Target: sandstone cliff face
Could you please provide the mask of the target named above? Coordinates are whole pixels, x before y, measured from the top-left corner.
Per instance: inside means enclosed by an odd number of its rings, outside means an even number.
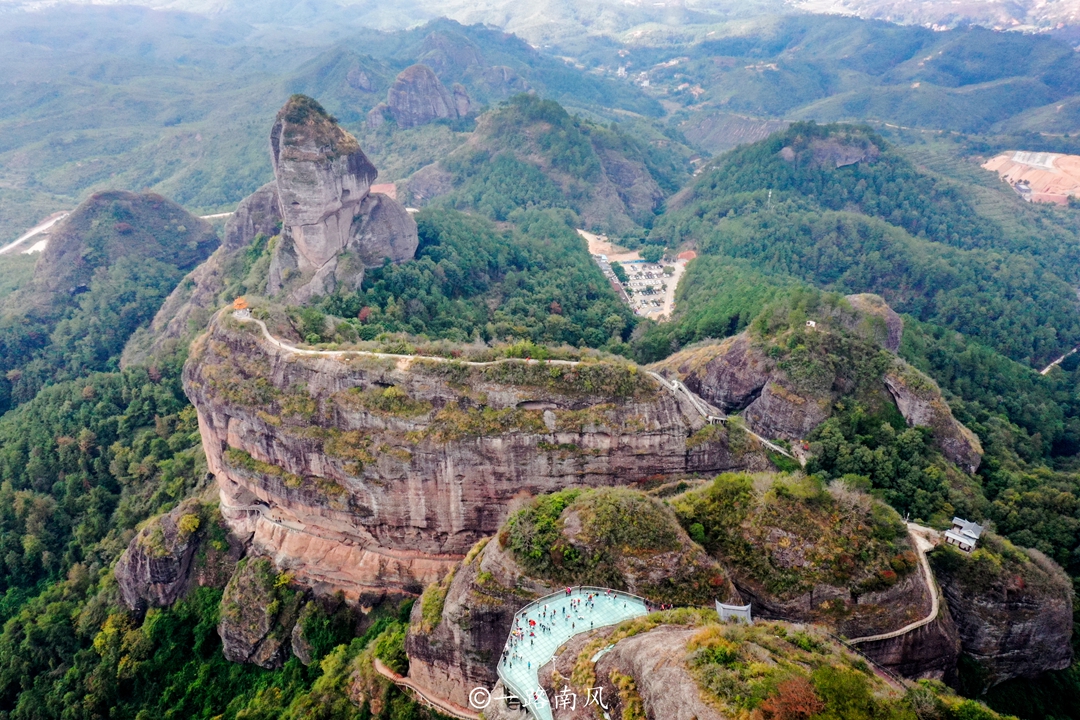
[[[885,384],[905,419],[909,425],[930,427],[934,432],[934,441],[945,457],[969,473],[974,473],[980,465],[983,451],[977,436],[955,419],[936,384],[929,378],[905,364],[899,364],[884,378]]]
[[[428,65],[417,64],[407,68],[398,75],[388,92],[387,103],[390,112],[399,127],[408,128],[426,124],[439,119],[454,119],[466,114],[469,105],[468,96],[462,85],[452,96]],[[460,102],[466,109],[465,113],[459,112]]]
[[[957,662],[960,652],[960,641],[954,621],[948,611],[943,608],[936,620],[899,637],[858,644],[858,650],[880,665],[903,677],[914,679],[935,679],[949,683],[955,680]]]
[[[280,212],[284,225],[281,239],[275,249],[266,290],[269,296],[287,292],[289,301],[300,305],[317,295],[329,294],[341,285],[351,289],[360,286],[366,265],[380,264],[386,256],[396,263],[412,258],[418,242],[415,223],[395,201],[368,194],[377,172],[352,136],[342,129],[312,99],[295,95],[279,113],[271,132],[270,142]],[[350,263],[350,257],[369,258],[368,262]]]
[[[497,681],[496,666],[517,610],[533,599],[565,585],[604,585],[645,597],[656,603],[709,605],[716,599],[726,602],[742,602],[724,569],[682,531],[675,516],[662,503],[641,493],[619,488],[605,488],[581,493],[560,512],[557,522],[561,537],[558,544],[561,559],[545,572],[529,571],[534,560],[514,554],[515,536],[535,537],[538,532],[530,520],[538,505],[529,505],[507,523],[496,538],[480,542],[453,572],[452,580],[428,587],[414,609],[406,645],[410,660],[410,678],[464,706],[473,687],[491,687]],[[571,555],[583,559],[577,564],[564,560]],[[432,617],[439,609],[438,598],[442,598],[441,613]]]
[[[972,657],[984,671],[986,687],[1017,677],[1033,677],[1045,671],[1068,667],[1072,659],[1073,597],[1071,581],[1061,568],[1037,551],[1017,548],[990,533],[984,533],[978,549],[970,557],[948,547],[939,548],[930,558],[959,635],[962,651]]]
[[[207,458],[221,490],[222,512],[232,528],[306,584],[328,592],[343,590],[351,599],[392,590],[415,592],[439,576],[480,538],[495,533],[515,499],[567,487],[619,485],[654,476],[770,466],[752,438],[713,428],[692,443],[689,439],[704,428],[700,417],[684,399],[668,392],[643,373],[607,363],[548,367],[513,361],[475,367],[405,358],[399,361],[354,357],[299,356],[270,345],[253,325],[230,327],[234,320],[216,320],[209,335],[194,344],[184,374],[185,390],[197,409]]]
[[[190,272],[170,295],[156,314],[149,328],[138,331],[125,347],[121,362],[123,367],[142,364],[174,352],[180,344],[202,331],[216,307],[224,299],[220,296],[236,273],[237,259],[257,236],[271,237],[278,234],[282,218],[280,210],[276,183],[271,181],[241,202],[226,224],[224,242],[206,261]]]
[[[817,376],[812,381],[800,380],[767,352],[774,338],[762,338],[748,331],[718,343],[683,351],[658,364],[658,370],[675,375],[705,400],[728,412],[742,412],[749,428],[768,438],[802,439],[831,415],[835,401],[855,389],[851,371],[841,362],[838,366],[813,369]],[[894,355],[878,384],[863,390],[887,391],[909,425],[930,427],[934,434],[934,441],[945,457],[969,473],[975,471],[981,462],[982,448],[977,436],[955,419],[935,382]],[[847,305],[816,321],[817,326],[805,329],[821,338],[822,354],[829,346],[827,334],[844,333],[848,349],[855,349],[870,359],[866,343],[872,343],[893,354],[902,340],[902,319],[877,296],[865,294],[845,297]],[[845,347],[837,342],[832,351]]]
[[[475,687],[493,687],[498,680],[496,666],[512,626],[514,616],[518,609],[533,599],[550,593],[553,589],[545,584],[523,575],[520,568],[495,539],[480,546],[478,554],[472,555],[454,570],[453,579],[445,593],[442,610],[434,627],[424,619],[424,606],[431,603],[427,593],[439,591],[431,589],[414,605],[405,647],[410,659],[409,678],[463,707],[468,707],[469,693]]]

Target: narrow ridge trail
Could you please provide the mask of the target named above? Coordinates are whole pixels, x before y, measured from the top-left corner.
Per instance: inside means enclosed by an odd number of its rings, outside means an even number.
[[[263,321],[251,316],[248,310],[233,311],[233,317],[239,321],[257,324],[265,339],[274,346],[286,352],[303,355],[330,357],[360,356],[394,360],[403,371],[416,359],[441,363],[454,363],[475,367],[484,367],[510,362],[516,362],[534,365],[578,366],[581,361],[563,360],[548,360],[508,358],[490,361],[468,361],[437,356],[407,355],[361,350],[319,350],[299,348],[273,336]],[[728,422],[728,416],[709,405],[678,380],[668,380],[657,373],[647,370],[645,372],[676,397],[684,396],[708,424]],[[745,431],[767,448],[792,459],[797,459],[792,453],[773,442],[744,427]]]

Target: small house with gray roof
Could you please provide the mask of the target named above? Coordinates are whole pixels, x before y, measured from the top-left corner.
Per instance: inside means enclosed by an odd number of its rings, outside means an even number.
[[[955,516],[952,521],[952,528],[945,532],[945,539],[948,544],[958,547],[962,551],[970,553],[974,548],[984,529],[981,525]]]

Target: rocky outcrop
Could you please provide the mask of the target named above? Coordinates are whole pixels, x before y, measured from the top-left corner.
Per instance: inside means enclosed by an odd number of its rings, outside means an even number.
[[[414,608],[407,643],[411,678],[459,704],[467,703],[469,690],[479,685],[490,687],[497,681],[496,666],[516,613],[528,601],[565,585],[601,585],[624,590],[661,604],[686,605],[709,605],[715,600],[741,602],[724,569],[685,534],[671,510],[654,498],[620,487],[581,492],[561,512],[557,521],[562,536],[555,545],[561,559],[546,572],[530,571],[532,560],[513,553],[515,533],[533,538],[532,515],[537,505],[528,506],[506,523],[496,538],[479,543],[452,575],[452,580],[429,586]],[[575,565],[567,557],[581,558]]]
[[[386,123],[389,116],[389,106],[383,102],[378,104],[367,113],[366,118],[366,124],[369,129],[376,129],[382,126]]]
[[[181,597],[186,587],[193,558],[198,544],[201,519],[197,501],[189,501],[180,505],[168,514],[152,519],[132,540],[115,567],[115,574],[123,602],[135,612],[143,612],[149,607],[168,607]]]
[[[767,438],[800,439],[805,437],[831,414],[835,393],[830,387],[823,392],[811,393],[795,388],[785,372],[770,358],[747,332],[718,344],[679,353],[660,364],[663,369],[674,372],[692,390],[708,402],[727,412],[741,412],[749,428]]]
[[[468,115],[472,107],[472,101],[465,86],[459,83],[454,83],[451,90],[455,108],[458,117],[464,117]]]
[[[1045,671],[1067,668],[1072,661],[1073,595],[1071,581],[1061,568],[1036,550],[1018,548],[990,533],[984,533],[978,549],[970,556],[945,545],[931,555],[932,565],[958,632],[963,652],[973,658],[981,668],[987,688],[1011,678],[1035,676]]]
[[[611,181],[619,198],[625,205],[631,216],[639,222],[645,221],[663,205],[664,193],[643,162],[609,149],[598,150],[598,155],[607,178]]]
[[[456,569],[447,590],[431,587],[413,608],[409,632],[406,638],[406,650],[410,658],[409,677],[419,684],[464,707],[468,707],[469,692],[477,686],[492,687],[498,680],[496,666],[512,626],[515,613],[531,600],[551,592],[549,585],[523,575],[521,569],[496,540],[486,541]],[[425,605],[431,613],[439,610],[436,600],[428,596],[431,592],[445,592],[441,611],[433,619],[424,617]]]
[[[689,670],[687,659],[687,647],[694,635],[698,632],[696,628],[662,625],[643,634],[621,640],[595,663],[594,670],[598,683],[607,699],[612,717],[627,718],[632,716],[627,712],[626,691],[615,685],[614,679],[621,675],[633,678],[636,693],[640,697],[646,716],[674,720],[725,720],[725,716],[703,700],[701,691]],[[572,665],[559,663],[564,669],[572,671]],[[570,653],[563,653],[561,658],[574,659]],[[561,713],[557,720],[565,720]]]
[[[225,657],[233,662],[252,663],[268,669],[280,667],[287,658],[293,629],[303,604],[304,593],[289,587],[288,579],[281,579],[268,558],[254,557],[241,561],[225,589],[222,599],[218,631],[221,638]]]
[[[795,391],[783,377],[774,377],[766,384],[758,398],[745,409],[743,416],[750,428],[767,438],[798,439],[807,437],[810,432],[830,416],[833,402],[832,394],[817,395]]]
[[[151,519],[132,540],[113,569],[123,603],[139,615],[150,607],[168,607],[185,595],[190,588],[197,586],[224,587],[243,551],[242,545],[224,529],[222,519],[215,507],[204,504],[195,499],[188,499],[166,514]],[[208,536],[218,538],[213,542],[208,542]]]
[[[748,331],[720,342],[679,352],[657,365],[659,371],[676,376],[701,397],[726,412],[741,412],[751,430],[769,438],[802,439],[831,415],[836,401],[863,384],[862,391],[881,394],[885,390],[909,425],[931,428],[935,444],[946,458],[971,474],[981,463],[982,447],[977,437],[955,418],[935,382],[895,355],[903,336],[903,320],[876,294],[848,295],[841,304],[819,308],[818,314],[803,327],[791,328],[776,337],[763,337]],[[886,371],[869,384],[854,368],[878,357],[877,346],[890,353]],[[803,347],[807,355],[796,359],[783,348],[796,334],[795,346]]]
[[[903,320],[880,296],[868,293],[847,295],[845,299],[855,311],[854,315],[846,316],[845,326],[850,330],[876,342],[889,351],[895,353],[899,350],[903,335]]]
[[[338,126],[315,101],[304,96],[293,96],[279,113],[271,132],[270,142],[280,210],[284,227],[272,259],[266,291],[271,295],[286,293],[290,302],[301,304],[316,296],[329,294],[339,287],[358,289],[367,266],[381,264],[385,257],[396,263],[412,258],[418,243],[415,223],[397,202],[368,193],[377,173],[352,136]]]
[[[184,373],[184,388],[196,407],[208,463],[220,486],[222,513],[235,531],[305,584],[325,592],[341,590],[352,600],[390,590],[415,593],[439,576],[481,538],[496,531],[516,499],[564,488],[621,485],[652,477],[738,468],[765,469],[770,465],[751,436],[706,424],[685,398],[668,391],[635,367],[609,362],[548,366],[512,360],[477,366],[404,358],[400,361],[362,357],[297,355],[268,343],[255,326],[223,318],[213,322],[210,334],[193,345]]]
[[[420,169],[408,178],[406,189],[411,202],[420,205],[434,198],[452,192],[455,186],[453,173],[443,168],[438,164],[432,164]]]
[[[399,127],[408,128],[423,125],[439,119],[454,119],[463,115],[459,110],[458,98],[451,94],[428,66],[421,64],[416,64],[402,71],[396,78],[387,95],[387,105],[392,116]],[[458,96],[468,108],[468,97],[461,86],[462,96]]]
[[[908,425],[928,427],[933,430],[934,442],[944,456],[967,472],[974,473],[981,463],[983,450],[978,437],[966,427],[954,418],[937,385],[929,378],[905,364],[897,364],[884,378],[885,384]]]
[[[170,354],[203,330],[220,303],[232,299],[221,297],[229,284],[236,281],[242,254],[257,237],[269,238],[278,234],[282,218],[275,181],[260,188],[241,202],[225,226],[224,241],[205,262],[189,273],[170,295],[156,314],[150,326],[136,332],[125,347],[121,362],[122,366],[143,364]]]
[[[830,168],[838,168],[862,162],[872,163],[880,156],[881,150],[877,145],[865,138],[852,136],[848,137],[834,135],[826,138],[814,138],[803,146],[796,148],[789,146],[782,148],[779,154],[782,159],[788,162],[803,162],[817,167]]]

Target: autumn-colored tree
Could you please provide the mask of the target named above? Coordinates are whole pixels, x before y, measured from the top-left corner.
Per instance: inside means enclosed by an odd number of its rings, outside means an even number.
[[[813,686],[807,678],[802,676],[795,676],[785,681],[778,686],[776,694],[765,700],[760,707],[764,720],[805,720],[825,709],[825,705],[817,695]]]

